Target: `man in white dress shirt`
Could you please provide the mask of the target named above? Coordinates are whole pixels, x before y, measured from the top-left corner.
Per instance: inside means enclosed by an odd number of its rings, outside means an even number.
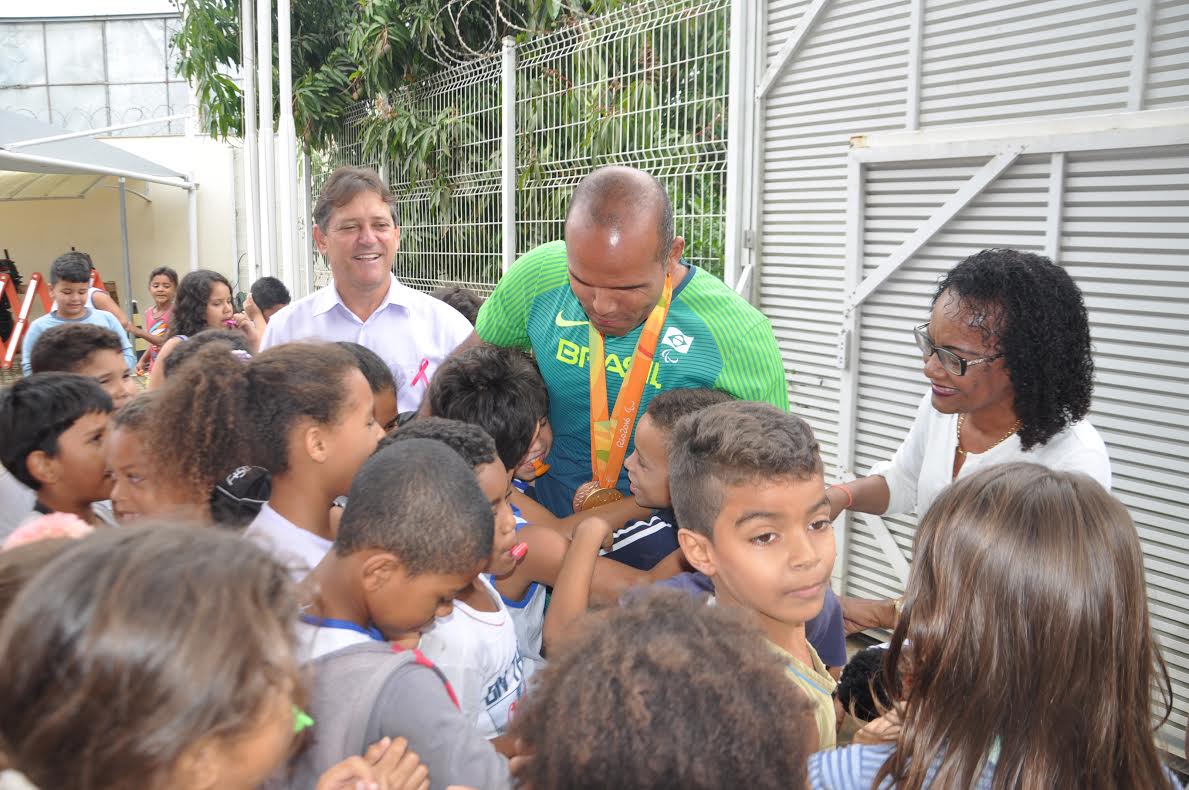
[[[374,171],[364,168],[342,167],[329,177],[315,206],[313,236],[317,248],[328,261],[334,282],[290,305],[271,317],[260,349],[298,340],[353,341],[373,350],[389,365],[399,385],[398,407],[401,411],[416,410],[438,365],[461,344],[470,339],[474,329],[460,313],[437,299],[401,284],[391,272],[400,237],[393,195]]]

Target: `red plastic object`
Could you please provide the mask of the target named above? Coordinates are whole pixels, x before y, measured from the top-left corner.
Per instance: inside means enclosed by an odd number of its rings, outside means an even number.
[[[40,298],[44,312],[48,314],[52,308],[52,302],[43,276],[36,272],[30,275],[29,284],[21,304],[20,310],[11,335],[3,349],[4,353],[0,369],[11,369],[15,355],[20,346],[20,342],[24,333],[35,297]],[[5,280],[2,287],[6,290],[10,289],[10,304],[15,304],[15,290],[6,275],[0,275]]]

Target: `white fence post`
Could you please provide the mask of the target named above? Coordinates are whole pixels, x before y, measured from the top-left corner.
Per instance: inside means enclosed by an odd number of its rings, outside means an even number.
[[[259,150],[259,172],[261,207],[261,233],[260,242],[262,275],[270,276],[274,274],[274,239],[276,194],[274,182],[275,138],[273,129],[272,36],[272,0],[257,0],[257,85]]]
[[[755,162],[752,137],[757,103],[754,94],[756,82],[756,49],[754,45],[755,15],[759,10],[748,0],[731,0],[730,19],[727,158],[724,236],[724,283],[733,289],[741,284],[741,274],[752,261],[751,249],[754,230],[751,219],[754,203]]]
[[[503,40],[502,63],[502,174],[501,178],[502,254],[501,272],[506,273],[516,258],[516,67],[517,57],[515,40],[507,36]]]

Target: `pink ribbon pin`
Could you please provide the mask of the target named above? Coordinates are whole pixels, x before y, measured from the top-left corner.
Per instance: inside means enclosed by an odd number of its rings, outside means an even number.
[[[418,372],[412,381],[412,385],[415,386],[420,381],[424,383],[427,388],[429,384],[427,373],[429,362],[428,358],[423,358],[420,363]]]

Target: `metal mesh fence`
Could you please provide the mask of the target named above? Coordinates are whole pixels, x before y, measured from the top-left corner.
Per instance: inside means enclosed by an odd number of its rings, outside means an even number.
[[[419,103],[418,110],[432,118],[444,119],[439,142],[450,146],[442,177],[434,178],[418,173],[417,163],[392,163],[389,177],[400,208],[402,229],[401,248],[394,265],[397,276],[409,286],[430,290],[444,283],[457,283],[484,293],[490,291],[501,272],[501,60],[491,58],[470,62],[441,73],[401,95],[402,100]]]
[[[541,243],[561,237],[565,209],[574,186],[595,166],[626,163],[654,174],[666,187],[674,206],[677,232],[687,239],[686,260],[722,275],[726,162],[726,128],[729,2],[723,0],[680,1],[637,5],[527,43],[521,49],[517,76],[518,174],[517,252],[522,253]]]
[[[655,0],[632,5],[598,18],[572,21],[558,31],[520,45],[516,70],[516,253],[561,237],[566,206],[575,184],[594,167],[627,163],[652,173],[665,185],[674,204],[677,232],[687,240],[685,259],[721,277],[724,257],[729,0]],[[458,283],[485,294],[493,288],[501,272],[501,59],[493,55],[452,68],[395,94],[392,102],[435,122],[435,134],[420,142],[405,161],[367,161],[363,139],[369,108],[353,111],[338,142],[314,161],[313,200],[331,169],[344,163],[376,167],[392,186],[400,206],[402,240],[393,270],[412,287],[430,290],[444,283]],[[330,279],[323,261],[316,268],[316,285]]]

